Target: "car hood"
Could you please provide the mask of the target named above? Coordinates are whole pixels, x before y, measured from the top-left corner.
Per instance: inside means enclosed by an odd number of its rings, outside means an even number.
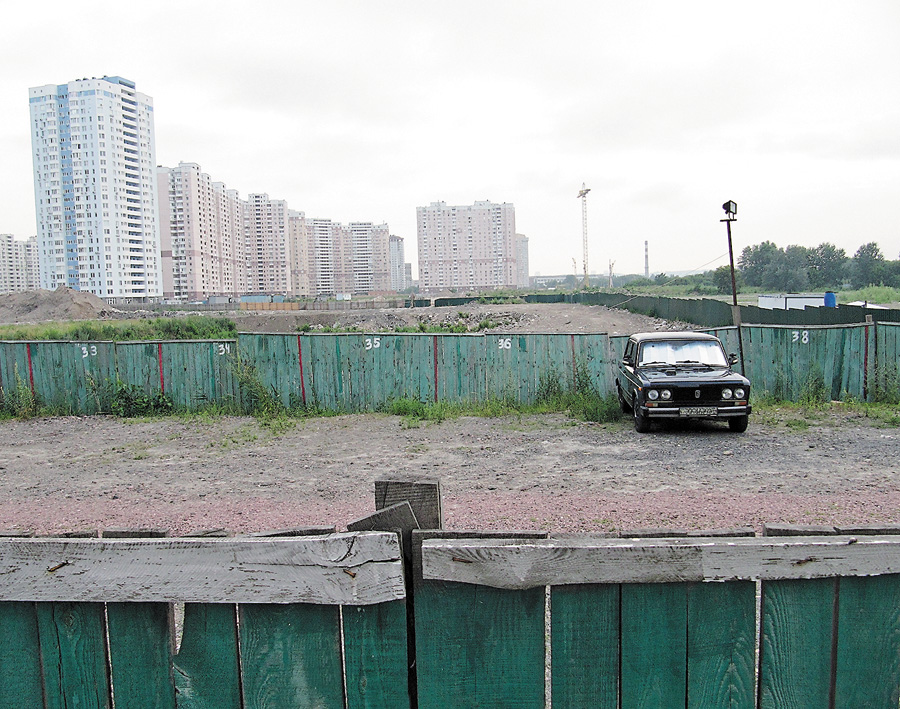
[[[748,384],[748,380],[732,370],[715,368],[711,369],[677,367],[661,368],[640,368],[640,376],[651,383],[657,384],[682,382],[695,383],[737,383]]]

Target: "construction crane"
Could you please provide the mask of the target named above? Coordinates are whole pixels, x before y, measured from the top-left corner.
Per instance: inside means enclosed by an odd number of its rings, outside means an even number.
[[[584,289],[589,288],[588,267],[588,243],[587,220],[587,215],[586,196],[591,191],[584,182],[577,196],[582,200],[583,241]]]

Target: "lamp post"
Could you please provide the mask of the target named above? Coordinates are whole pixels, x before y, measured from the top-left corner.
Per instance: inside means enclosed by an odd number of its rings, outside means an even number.
[[[731,223],[736,220],[737,205],[733,200],[729,200],[721,206],[726,214],[726,219],[719,220],[726,223],[728,243],[728,247],[732,288],[732,315],[733,323],[737,328],[740,361],[742,374],[746,374],[744,362],[744,356],[742,339],[740,309],[738,305],[732,241],[731,227]]]

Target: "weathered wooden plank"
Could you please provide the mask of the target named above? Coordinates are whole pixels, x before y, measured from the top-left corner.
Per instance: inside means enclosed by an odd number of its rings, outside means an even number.
[[[841,578],[839,586],[837,664],[835,707],[863,707],[896,709],[900,703],[900,575],[887,575],[870,578]]]
[[[403,476],[396,475],[375,480],[375,501],[376,511],[403,502],[409,502],[420,529],[443,529],[440,480],[433,478],[407,475]]]
[[[392,531],[396,530],[408,532],[414,529],[419,529],[419,525],[408,500],[383,508],[372,514],[354,521],[347,524],[347,531],[370,531],[374,530],[385,531]]]
[[[399,540],[393,533],[362,532],[303,538],[121,539],[0,539],[0,571],[5,581],[0,587],[0,600],[37,600],[159,602],[217,602],[227,598],[231,602],[319,603],[341,605],[362,605],[403,599],[405,595]]]
[[[110,672],[116,709],[176,709],[172,659],[174,648],[174,625],[172,605],[165,603],[108,603],[106,607]],[[166,530],[115,528],[103,530],[103,538],[162,538],[166,536]]]
[[[409,709],[407,635],[407,607],[404,601],[392,602],[367,606],[347,607],[343,609],[344,649],[346,675],[347,709]]]
[[[24,707],[43,707],[41,667],[38,626],[34,603],[5,602],[0,604],[0,709],[20,709]]]
[[[242,692],[245,709],[280,709],[284,707],[307,707],[311,709],[344,709],[344,700],[340,637],[340,609],[335,606],[299,604],[280,605],[266,604],[239,605],[240,649],[242,677]]]
[[[626,707],[685,707],[687,675],[687,584],[667,583],[663,584],[623,584],[621,592],[621,706]]]
[[[831,706],[832,682],[832,650],[835,579],[813,579],[763,582],[762,589],[759,694],[761,709],[815,709]]]
[[[48,709],[67,709],[72,706],[87,709],[108,709],[112,706],[107,664],[104,607],[102,603],[62,603],[36,603],[40,641],[45,701]]]
[[[721,709],[751,709],[755,708],[756,586],[753,582],[740,582],[690,584],[688,591],[687,683],[687,706],[697,709],[706,707]]]
[[[422,566],[425,579],[466,582],[499,588],[522,589],[540,586],[588,583],[656,583],[698,581],[801,579],[837,576],[862,576],[900,573],[900,538],[893,536],[849,537],[814,537],[723,538],[545,540],[536,540],[527,543],[492,540],[425,540],[422,550]]]
[[[184,609],[183,639],[178,653],[174,659],[174,671],[178,709],[243,709],[240,691],[240,680],[236,615],[236,606],[229,604],[200,604],[186,603]]]
[[[464,584],[424,582],[417,590],[415,600],[416,658],[419,709],[461,709],[491,707],[543,708],[545,698],[544,675],[544,588],[513,592]]]
[[[551,588],[551,613],[552,701],[554,707],[569,709],[615,709],[618,705],[619,665],[619,627],[620,587],[616,585],[572,585]]]

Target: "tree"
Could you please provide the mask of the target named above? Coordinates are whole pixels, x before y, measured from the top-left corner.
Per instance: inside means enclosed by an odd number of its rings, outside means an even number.
[[[739,258],[739,265],[744,281],[750,286],[763,286],[763,277],[773,259],[782,253],[781,249],[772,242],[766,241],[757,245],[745,247]]]
[[[884,258],[876,242],[870,242],[859,247],[853,258],[852,271],[852,284],[855,289],[863,288],[869,285],[880,284],[886,275]]]
[[[732,289],[731,270],[729,266],[721,266],[713,271],[713,281],[717,293],[722,294],[732,294]]]
[[[809,280],[807,271],[809,258],[809,249],[801,246],[790,246],[778,253],[769,263],[767,268],[763,274],[762,286],[766,289],[783,292],[801,292],[809,289]]]
[[[835,289],[841,286],[846,275],[848,259],[845,251],[826,241],[809,252],[809,266],[808,270],[810,287],[817,289]]]

